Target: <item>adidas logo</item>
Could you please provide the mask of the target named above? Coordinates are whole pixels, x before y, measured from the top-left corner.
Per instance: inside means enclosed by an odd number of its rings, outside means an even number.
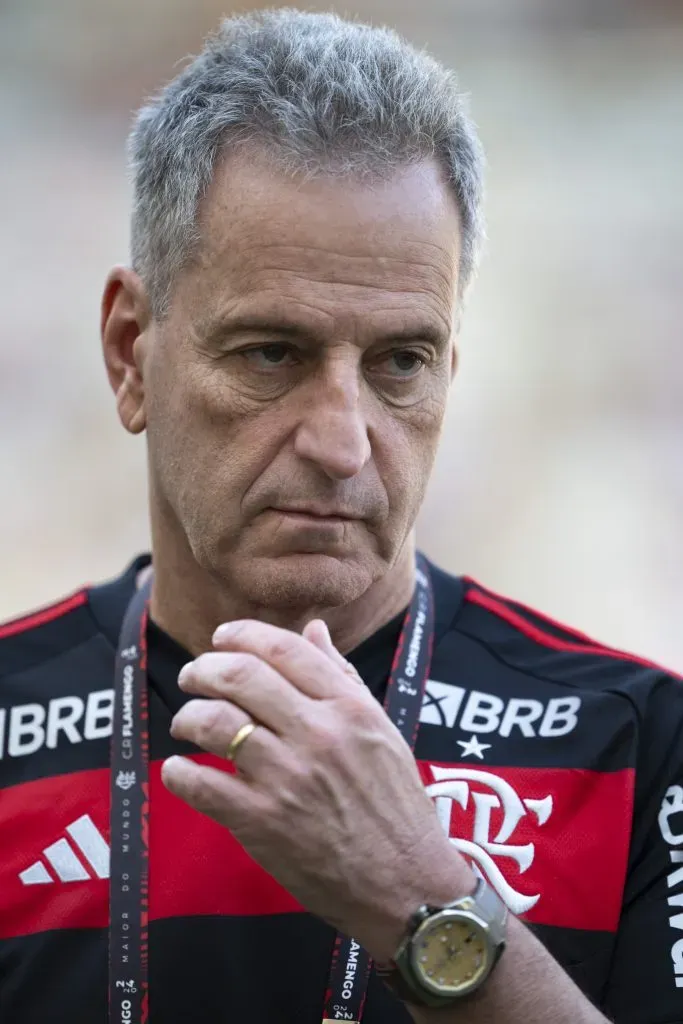
[[[90,817],[86,813],[65,828],[75,846],[68,842],[68,838],[61,838],[44,849],[42,854],[53,870],[59,881],[68,882],[91,880],[94,876],[100,879],[109,879],[110,859],[110,848]],[[18,874],[23,885],[47,884],[56,882],[41,859]],[[80,851],[83,860],[79,858],[74,850],[74,846]],[[87,863],[92,873],[86,867],[83,861]]]

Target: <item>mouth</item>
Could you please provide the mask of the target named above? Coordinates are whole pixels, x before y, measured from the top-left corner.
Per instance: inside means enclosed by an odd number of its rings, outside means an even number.
[[[285,507],[272,507],[268,510],[293,521],[311,524],[339,524],[357,521],[360,517],[332,508],[301,506],[289,506]]]

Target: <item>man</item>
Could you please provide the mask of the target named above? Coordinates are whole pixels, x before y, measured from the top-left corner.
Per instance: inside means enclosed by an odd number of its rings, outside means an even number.
[[[481,236],[480,148],[448,73],[391,34],[320,15],[281,11],[228,20],[199,56],[137,117],[131,148],[135,182],[131,266],[110,273],[101,306],[104,355],[121,422],[131,434],[147,432],[153,556],[139,558],[118,578],[2,628],[0,1017],[4,1022],[235,1021],[316,1024],[322,1019],[391,1022],[658,1024],[683,1020],[683,794],[681,682],[656,667],[603,646],[416,558],[413,529],[434,458],[456,361],[456,323]]]

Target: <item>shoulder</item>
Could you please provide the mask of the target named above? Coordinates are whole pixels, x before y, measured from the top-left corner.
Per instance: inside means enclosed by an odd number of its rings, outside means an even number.
[[[125,607],[135,584],[137,560],[120,577],[103,585],[84,587],[52,604],[0,626],[0,787],[8,787],[49,777],[106,765],[113,706],[113,671],[118,631]]]
[[[469,577],[464,577],[463,602],[461,612],[451,628],[489,649],[503,663],[516,670],[571,687],[605,690],[628,690],[630,697],[639,703],[644,691],[670,685],[683,695],[683,677],[678,673],[644,657],[611,647],[523,603],[497,593]]]
[[[0,677],[23,671],[58,656],[93,632],[94,623],[88,609],[89,588],[85,586],[78,590],[47,605],[4,623],[0,623]]]
[[[100,585],[87,585],[42,607],[0,624],[0,687],[3,680],[28,673],[33,677],[44,666],[62,663],[69,652],[80,650],[95,638],[99,638],[104,646],[114,649],[119,621],[134,584],[135,573],[145,560],[144,556],[133,561],[121,576]]]

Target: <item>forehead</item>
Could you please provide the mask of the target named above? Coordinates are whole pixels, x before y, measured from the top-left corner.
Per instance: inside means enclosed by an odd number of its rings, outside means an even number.
[[[192,301],[208,313],[235,299],[308,304],[323,315],[344,308],[380,310],[388,306],[421,306],[438,318],[450,321],[456,289],[459,254],[459,220],[456,204],[435,162],[401,168],[390,180],[372,185],[328,175],[306,180],[288,177],[269,167],[263,155],[249,160],[242,154],[221,161],[200,211],[200,245],[197,259],[185,275],[183,303]]]

